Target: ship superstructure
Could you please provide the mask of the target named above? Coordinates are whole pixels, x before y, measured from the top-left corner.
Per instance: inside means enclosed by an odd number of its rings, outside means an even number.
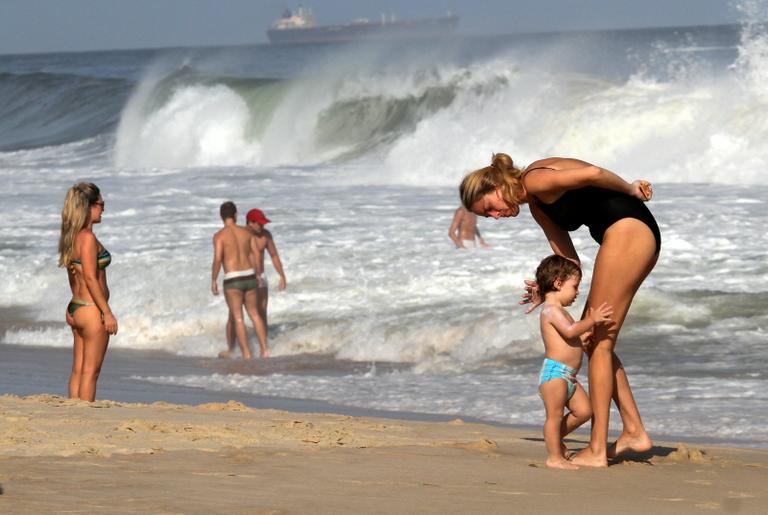
[[[304,43],[359,40],[364,39],[384,39],[438,37],[446,35],[454,31],[458,24],[459,17],[449,13],[442,17],[413,20],[397,20],[394,15],[382,16],[380,21],[371,21],[362,17],[347,24],[333,25],[318,25],[310,9],[302,7],[292,10],[286,10],[281,17],[273,23],[266,33],[271,43]]]

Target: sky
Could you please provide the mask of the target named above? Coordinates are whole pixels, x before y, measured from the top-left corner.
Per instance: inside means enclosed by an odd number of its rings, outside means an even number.
[[[503,34],[508,33],[723,24],[739,22],[739,12],[734,6],[738,0],[308,0],[301,2],[284,0],[0,0],[0,54],[101,50],[114,49],[257,44],[266,42],[266,28],[287,8],[294,8],[301,3],[312,10],[319,24],[344,23],[356,18],[380,19],[382,14],[394,14],[399,20],[438,16],[451,12],[460,16],[459,32],[465,34]]]

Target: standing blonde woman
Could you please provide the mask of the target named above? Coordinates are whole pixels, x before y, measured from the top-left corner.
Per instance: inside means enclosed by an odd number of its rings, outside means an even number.
[[[106,270],[111,260],[111,255],[101,244],[92,231],[93,224],[100,223],[104,209],[104,203],[98,187],[92,183],[79,183],[69,189],[64,202],[59,247],[59,267],[66,267],[73,297],[67,308],[66,318],[73,331],[74,341],[72,370],[69,382],[69,397],[90,401],[95,399],[96,385],[107,348],[110,334],[117,334],[117,321],[108,304],[109,290],[107,285]]]
[[[618,335],[636,292],[657,261],[661,243],[660,231],[653,216],[644,203],[652,197],[651,185],[645,181],[627,182],[610,171],[577,159],[553,157],[536,161],[523,170],[516,168],[508,154],[495,154],[490,166],[475,171],[464,178],[459,189],[462,202],[467,209],[481,216],[514,217],[519,214],[521,204],[528,203],[532,216],[542,229],[555,253],[578,262],[578,256],[568,232],[586,224],[592,236],[600,245],[593,270],[591,286],[585,309],[607,303],[614,308],[613,324],[596,326],[589,354],[589,391],[593,414],[590,444],[572,459],[578,465],[607,467],[607,459],[628,451],[642,452],[651,448],[652,443],[644,427],[623,366],[614,351]],[[623,425],[622,433],[612,447],[607,444],[610,402],[612,397],[618,407]],[[534,282],[528,281],[522,303],[532,303],[528,312],[542,302]]]

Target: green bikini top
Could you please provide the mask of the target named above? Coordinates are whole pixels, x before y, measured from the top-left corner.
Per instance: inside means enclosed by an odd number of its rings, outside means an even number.
[[[111,262],[111,255],[108,250],[104,249],[97,255],[97,264],[98,268],[102,270],[107,268]],[[81,259],[72,259],[71,262],[74,265],[81,265]]]

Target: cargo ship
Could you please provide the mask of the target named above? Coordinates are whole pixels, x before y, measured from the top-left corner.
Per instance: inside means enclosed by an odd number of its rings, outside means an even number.
[[[334,42],[407,38],[427,38],[443,36],[452,32],[458,25],[459,17],[450,13],[441,17],[413,20],[396,20],[394,16],[382,16],[381,21],[371,21],[367,19],[357,19],[347,24],[331,25],[318,25],[310,10],[304,7],[293,10],[287,9],[280,19],[276,20],[266,32],[270,42],[279,44],[298,43]]]

